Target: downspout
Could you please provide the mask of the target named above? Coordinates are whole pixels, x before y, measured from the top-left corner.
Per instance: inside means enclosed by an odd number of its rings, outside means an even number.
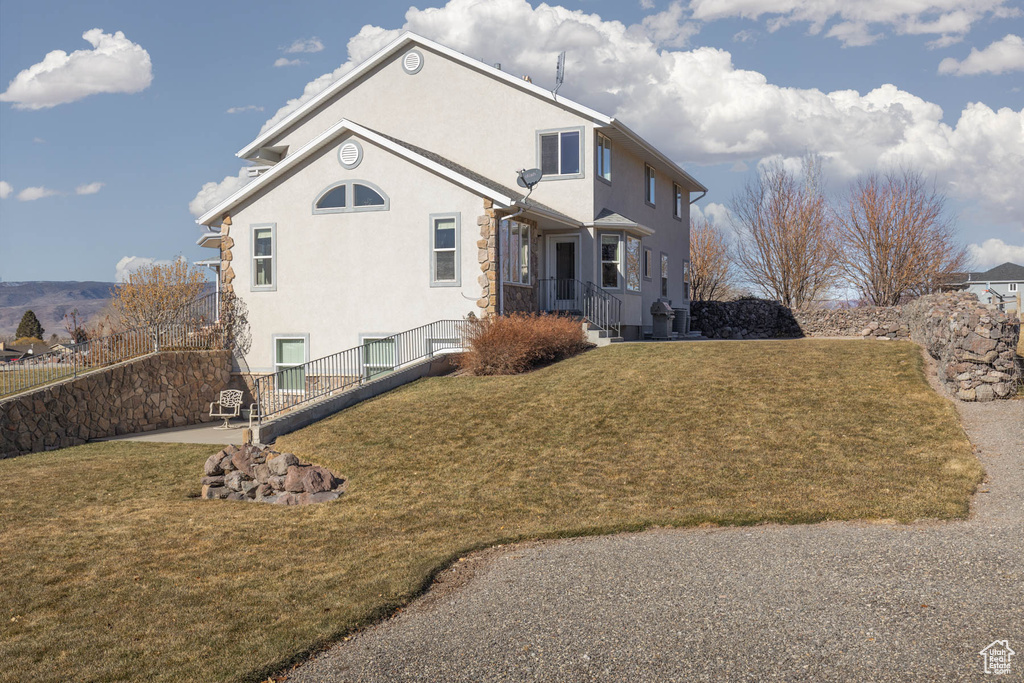
[[[706,189],[705,191],[701,193],[701,195],[694,199],[689,202],[690,206],[696,202],[705,197],[708,191]]]

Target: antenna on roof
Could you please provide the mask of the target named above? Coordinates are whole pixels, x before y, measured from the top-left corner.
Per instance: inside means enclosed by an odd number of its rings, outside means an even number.
[[[555,97],[564,80],[564,68],[566,52],[562,51],[559,55],[557,61],[556,71],[555,86],[552,93]]]

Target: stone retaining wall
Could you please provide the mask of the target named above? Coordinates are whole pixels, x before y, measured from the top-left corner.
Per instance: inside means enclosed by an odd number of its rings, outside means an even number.
[[[164,352],[129,361],[0,401],[0,458],[82,444],[91,439],[208,422],[209,402],[215,401],[230,380],[231,358],[230,350]]]
[[[1019,319],[1013,314],[998,310],[996,306],[979,303],[974,294],[962,292],[925,296],[903,306],[903,316],[909,327],[912,339],[926,349],[938,362],[938,377],[944,388],[962,401],[986,401],[1014,396],[1018,392],[1021,370],[1016,354],[1020,331]]]
[[[810,309],[794,311],[794,315],[804,335],[811,337],[870,337],[894,339],[909,339],[909,326],[902,320],[900,307],[859,307],[843,309]]]
[[[692,301],[690,305],[691,309],[691,330],[700,331],[703,336],[713,339],[760,339],[780,337],[803,337],[801,329],[791,310],[775,301],[749,298],[726,302],[708,301]]]

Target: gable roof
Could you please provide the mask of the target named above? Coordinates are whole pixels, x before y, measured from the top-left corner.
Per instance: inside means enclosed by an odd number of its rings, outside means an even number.
[[[1011,262],[1006,262],[987,271],[981,272],[973,272],[969,274],[969,282],[1000,282],[1007,281],[1012,282],[1016,281],[1020,282],[1024,282],[1024,266],[1019,265]]]
[[[521,206],[530,211],[556,220],[578,226],[579,222],[557,211],[536,202],[528,202],[522,195],[440,156],[383,134],[351,121],[344,119],[339,122],[263,173],[255,180],[249,183],[207,211],[195,221],[200,224],[208,225],[220,219],[222,215],[258,192],[275,178],[282,176],[305,159],[347,132],[374,143],[485,198],[489,199],[502,208]]]
[[[343,89],[357,81],[391,56],[411,45],[416,45],[439,53],[459,63],[553,104],[569,110],[603,127],[612,129],[671,169],[699,191],[708,192],[707,188],[674,162],[637,134],[616,119],[568,99],[554,95],[550,91],[410,31],[406,31],[393,41],[262,133],[245,147],[237,152],[236,156],[247,159],[269,140],[292,126]]]

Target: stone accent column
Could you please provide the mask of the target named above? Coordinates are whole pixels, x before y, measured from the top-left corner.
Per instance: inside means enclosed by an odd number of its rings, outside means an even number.
[[[233,240],[229,235],[232,223],[230,215],[226,215],[222,220],[221,233],[221,244],[220,248],[221,256],[221,265],[220,270],[221,286],[222,292],[228,294],[233,293],[233,282],[235,274],[231,265],[232,257],[232,248],[234,244]]]
[[[492,201],[484,198],[484,214],[478,217],[477,222],[480,229],[481,239],[477,241],[478,253],[478,261],[480,265],[481,275],[477,278],[481,288],[481,297],[476,301],[481,317],[492,314],[496,315],[498,311],[498,288],[497,237],[498,219]]]

